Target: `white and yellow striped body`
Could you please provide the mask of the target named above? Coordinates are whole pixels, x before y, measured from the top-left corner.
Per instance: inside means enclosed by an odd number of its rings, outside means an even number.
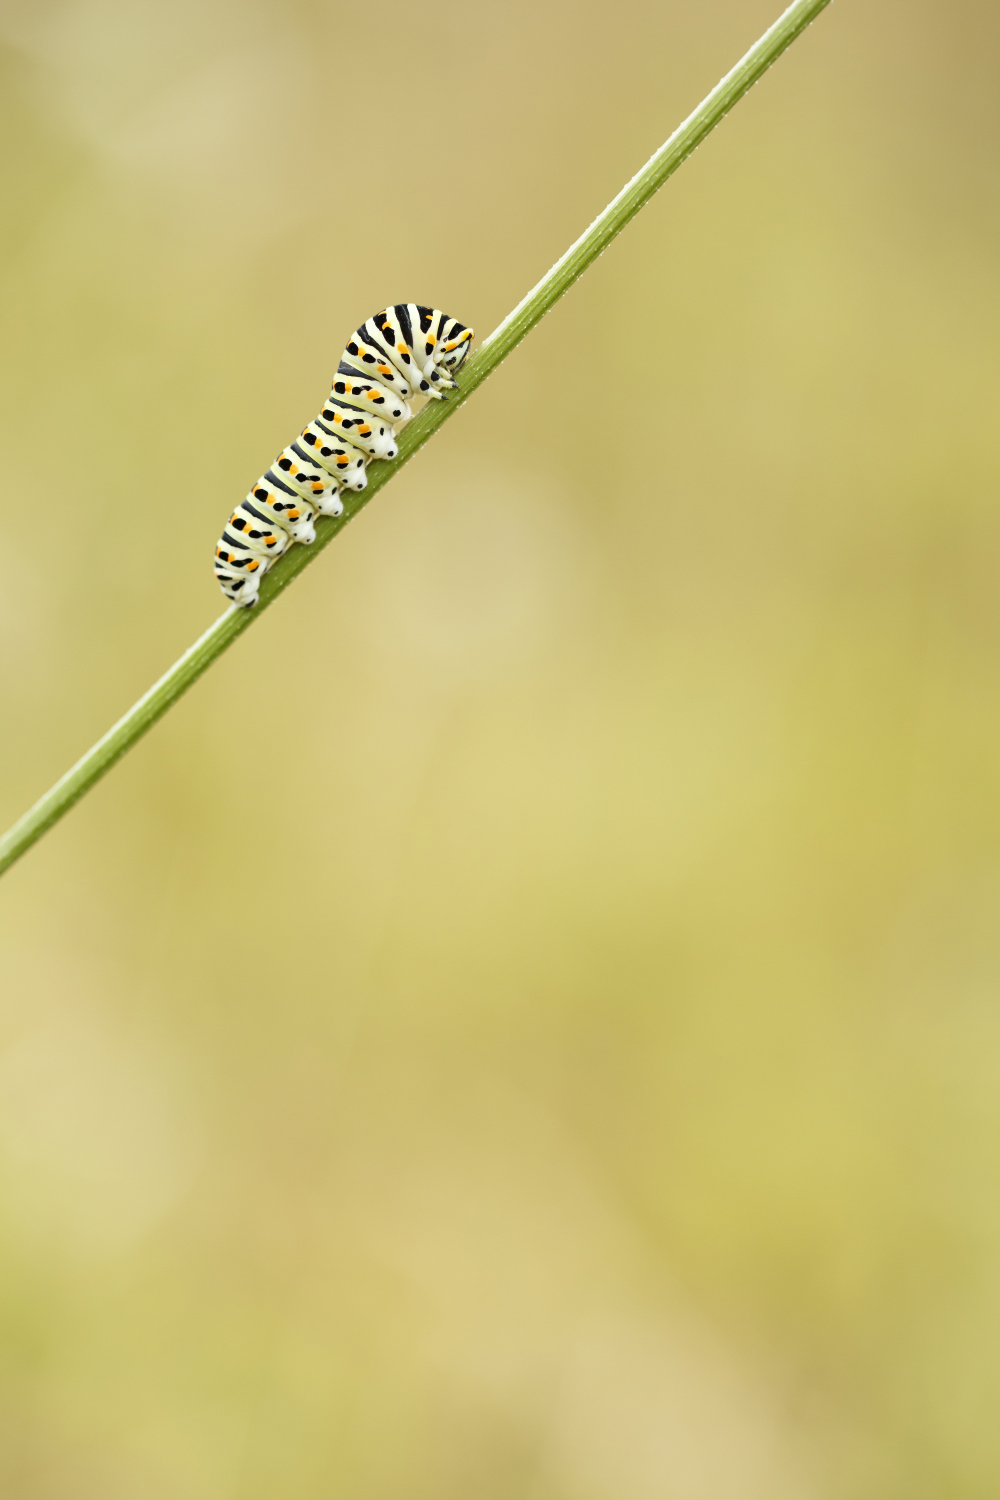
[[[317,515],[336,516],[343,512],[342,489],[360,492],[367,485],[366,464],[397,457],[396,430],[413,415],[408,401],[415,394],[443,400],[471,347],[473,331],[440,311],[417,304],[397,304],[374,315],[352,335],[337,370],[330,396],[316,419],[279,456],[232,515],[216,550],[215,572],[224,594],[235,603],[248,608],[256,604],[261,578],[274,559],[295,542],[308,545],[314,540]]]

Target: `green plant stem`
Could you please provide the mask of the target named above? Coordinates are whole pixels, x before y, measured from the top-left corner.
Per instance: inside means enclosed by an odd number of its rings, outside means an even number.
[[[793,41],[827,5],[830,0],[795,0],[664,144],[467,362],[458,391],[446,402],[431,402],[400,433],[398,458],[392,463],[371,466],[368,487],[359,495],[344,493],[345,509],[341,518],[318,520],[316,542],[310,547],[295,546],[278,560],[261,585],[259,606],[250,611],[231,606],[83,757],[0,839],[0,874],[8,868],[92,786],[137,741],[229,645],[267,609],[274,600],[427,441],[499,365]]]

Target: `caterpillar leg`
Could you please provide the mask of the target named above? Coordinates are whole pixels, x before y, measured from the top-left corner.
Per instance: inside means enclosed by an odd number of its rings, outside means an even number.
[[[338,491],[332,490],[324,499],[320,507],[321,514],[331,517],[337,517],[343,514],[344,506],[343,502],[340,498]]]

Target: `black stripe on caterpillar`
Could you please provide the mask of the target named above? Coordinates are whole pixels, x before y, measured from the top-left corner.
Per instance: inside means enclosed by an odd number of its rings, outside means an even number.
[[[412,416],[408,400],[416,394],[444,400],[471,348],[473,331],[442,311],[417,304],[395,304],[375,314],[353,333],[339,363],[329,398],[315,420],[276,459],[232,515],[215,551],[215,574],[226,597],[242,608],[256,605],[261,579],[269,566],[293,543],[310,544],[315,538],[315,516],[342,514],[341,490],[363,491],[367,483],[366,468],[369,462],[397,457],[396,430]]]

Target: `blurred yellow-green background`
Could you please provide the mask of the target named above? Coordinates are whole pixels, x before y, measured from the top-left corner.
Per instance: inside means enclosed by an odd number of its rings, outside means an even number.
[[[1000,1494],[1000,432],[997,408],[1000,13],[984,0],[837,0],[463,412],[160,725],[0,886],[0,1495],[30,1500],[973,1500]],[[0,14],[3,825],[12,821],[221,611],[209,559],[227,509],[318,405],[349,329],[388,300],[430,300],[487,333],[775,16],[770,0],[438,0],[432,5],[300,0],[5,0]]]

